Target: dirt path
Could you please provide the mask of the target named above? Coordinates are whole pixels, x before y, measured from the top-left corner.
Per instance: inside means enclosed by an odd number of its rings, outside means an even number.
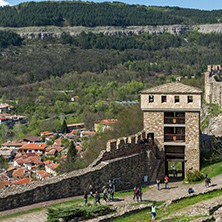
[[[160,190],[156,190],[156,185],[150,185],[151,189],[143,193],[143,200],[146,201],[166,201],[177,198],[181,196],[187,195],[188,197],[188,188],[191,187],[194,189],[195,193],[199,193],[212,188],[207,188],[204,186],[204,182],[200,184],[187,185],[183,185],[182,182],[171,182],[173,183],[169,183],[169,189],[165,189],[163,184],[160,185]],[[28,222],[26,221],[35,222],[46,222],[47,217],[46,210],[41,210],[43,211],[34,212],[16,217],[0,220],[3,222]],[[66,198],[62,199],[49,201],[35,204],[6,211],[4,211],[0,212],[0,216],[11,214],[13,213],[31,209],[41,207],[46,207],[54,203],[62,202],[66,201],[80,198],[80,196],[76,197]],[[118,205],[125,205],[136,202],[132,200],[132,196],[125,196],[127,197],[116,198],[116,201],[112,202],[108,202],[109,205],[117,206]],[[212,182],[211,187],[215,187],[219,185],[222,185],[222,177],[220,174],[219,176],[212,178]],[[102,204],[106,203],[103,200],[102,199]]]

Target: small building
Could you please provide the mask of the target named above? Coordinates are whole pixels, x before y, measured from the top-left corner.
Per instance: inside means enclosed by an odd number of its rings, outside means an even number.
[[[159,151],[163,151],[163,156],[165,164],[165,173],[168,174],[168,162],[182,162],[182,169],[183,177],[185,177],[185,173],[189,170],[200,170],[200,114],[202,103],[202,90],[198,88],[178,83],[169,83],[141,91],[141,106],[144,116],[144,129],[153,135]]]
[[[94,128],[96,132],[100,131],[102,132],[106,130],[110,130],[112,129],[114,124],[119,120],[115,119],[105,119],[107,120],[102,120],[94,124]]]
[[[34,135],[27,137],[23,139],[23,141],[31,143],[40,143],[41,142],[41,138],[40,137],[32,136]]]
[[[38,144],[32,143],[28,143],[30,144],[23,145],[23,146],[19,148],[19,152],[32,153],[43,153],[45,151],[46,143],[36,143]]]
[[[84,123],[77,123],[73,124],[67,124],[67,126],[70,131],[75,130],[83,130],[84,128]]]

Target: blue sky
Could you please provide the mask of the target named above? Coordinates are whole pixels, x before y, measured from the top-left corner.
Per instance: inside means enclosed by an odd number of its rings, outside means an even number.
[[[207,10],[222,9],[222,0],[178,0],[136,0],[138,1],[130,0],[124,0],[120,2],[124,2],[130,4],[150,5],[151,6],[178,6],[184,8],[191,8]],[[19,0],[0,0],[0,5],[4,5],[8,4],[12,5],[16,5],[25,1]],[[104,2],[101,0],[97,0],[94,2]]]

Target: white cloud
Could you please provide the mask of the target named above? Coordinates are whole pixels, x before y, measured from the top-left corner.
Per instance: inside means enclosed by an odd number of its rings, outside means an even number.
[[[0,6],[2,6],[11,5],[11,4],[3,0],[0,0]]]

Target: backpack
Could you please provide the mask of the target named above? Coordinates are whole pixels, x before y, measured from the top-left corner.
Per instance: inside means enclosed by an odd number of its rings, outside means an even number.
[[[136,196],[138,191],[138,190],[136,189],[134,193]]]

